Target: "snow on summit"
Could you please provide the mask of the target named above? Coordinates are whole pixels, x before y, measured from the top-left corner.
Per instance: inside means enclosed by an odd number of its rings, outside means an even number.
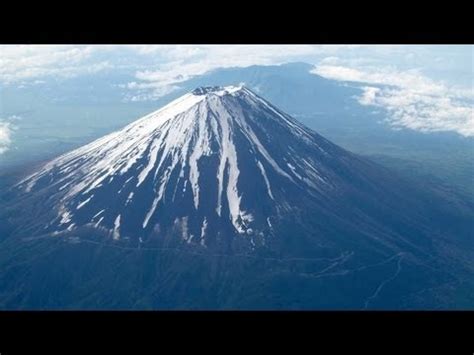
[[[253,245],[257,242],[264,243],[272,234],[272,227],[282,214],[287,214],[298,205],[299,196],[323,196],[337,186],[337,176],[332,167],[335,161],[344,160],[346,152],[321,137],[244,86],[200,87],[121,129],[55,159],[18,184],[18,188],[27,194],[48,194],[48,218],[53,221],[47,225],[45,233],[53,233],[85,227],[109,231],[111,238],[118,240],[124,237],[143,240],[166,235],[176,235],[188,242],[206,246],[225,235],[239,236]]]

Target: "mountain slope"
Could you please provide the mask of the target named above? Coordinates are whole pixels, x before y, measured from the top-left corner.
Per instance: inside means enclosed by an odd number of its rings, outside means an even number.
[[[56,234],[86,225],[109,230],[115,240],[123,236],[143,240],[177,227],[185,241],[206,244],[206,234],[217,234],[220,230],[248,235],[248,239],[254,244],[253,235],[264,237],[272,228],[271,220],[298,207],[309,197],[324,199],[348,183],[340,173],[345,170],[355,178],[356,173],[351,172],[354,157],[303,126],[246,88],[237,87],[198,89],[118,131],[54,160],[19,184],[19,188],[29,195],[36,193],[47,193],[52,208],[46,211],[49,222],[40,232]]]
[[[0,303],[3,307],[66,308],[332,308],[410,307],[410,294],[452,283],[461,284],[470,274],[468,251],[472,249],[469,212],[462,216],[452,215],[448,209],[438,209],[436,200],[417,186],[412,186],[388,170],[338,147],[278,109],[245,87],[201,87],[118,131],[55,159],[17,184],[10,192],[13,201],[6,210],[13,230],[2,243]],[[449,222],[457,227],[453,230],[444,226]],[[41,279],[49,286],[37,285]]]

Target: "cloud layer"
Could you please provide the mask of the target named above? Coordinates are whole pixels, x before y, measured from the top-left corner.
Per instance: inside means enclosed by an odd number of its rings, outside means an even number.
[[[9,122],[5,122],[0,120],[0,155],[8,151],[11,144],[11,140],[12,124]]]
[[[108,69],[120,69],[127,68],[136,71],[137,79],[152,82],[163,81],[163,86],[190,76],[198,75],[217,67],[242,66],[257,64],[272,64],[294,60],[298,60],[302,57],[334,53],[348,46],[312,46],[306,45],[276,46],[232,45],[228,46],[214,45],[191,46],[187,45],[102,45],[80,46],[58,45],[0,45],[0,82],[5,83],[11,83],[42,78],[51,76],[60,77],[70,77],[78,75],[97,72]]]
[[[315,64],[314,73],[330,79],[362,83],[363,93],[358,99],[360,104],[384,107],[389,113],[389,122],[393,125],[427,132],[438,131],[454,131],[465,136],[474,136],[472,73],[472,46],[374,46],[254,45],[204,45],[200,46],[180,45],[141,45],[125,46],[103,45],[99,46],[31,45],[16,46],[0,45],[0,85],[23,85],[27,83],[42,83],[50,78],[61,79],[110,71],[114,73],[126,73],[124,81],[118,88],[124,91],[125,100],[134,101],[155,100],[177,89],[181,82],[219,68],[278,64],[299,61]],[[2,142],[10,140],[9,127],[2,123]],[[454,79],[448,84],[439,77]]]
[[[469,89],[452,86],[427,78],[417,69],[401,71],[391,67],[372,67],[354,68],[337,65],[329,65],[324,64],[315,66],[312,72],[327,78],[336,80],[363,83],[363,94],[357,99],[361,105],[371,105],[385,108],[389,114],[388,120],[394,127],[403,127],[424,132],[454,131],[464,136],[474,136],[474,121],[473,110],[474,96],[473,89]]]
[[[103,60],[96,55],[100,52],[110,51],[113,47],[105,46],[77,46],[55,45],[2,45],[0,48],[0,81],[4,84],[8,84],[40,79],[47,77],[62,77],[66,78],[89,73],[95,73],[113,66],[108,60]]]

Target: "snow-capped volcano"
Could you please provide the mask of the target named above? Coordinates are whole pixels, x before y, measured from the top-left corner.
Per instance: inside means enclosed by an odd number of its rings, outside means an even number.
[[[58,234],[85,226],[105,231],[115,239],[123,238],[145,240],[165,234],[174,234],[189,243],[207,244],[226,235],[239,235],[254,246],[256,242],[263,245],[280,219],[305,208],[305,201],[309,199],[321,203],[334,197],[357,158],[323,138],[245,87],[200,87],[118,131],[53,160],[37,172],[23,180],[18,187],[28,194],[43,194],[48,223],[41,227],[43,233]]]
[[[404,308],[407,301],[417,305],[419,292],[453,282],[452,274],[471,276],[472,232],[472,213],[463,218],[451,216],[448,208],[436,208],[439,197],[385,168],[345,150],[323,138],[245,87],[201,87],[115,132],[59,157],[24,179],[0,197],[9,201],[0,211],[9,225],[0,227],[0,307],[117,309],[323,309]],[[438,305],[436,296],[428,306]]]

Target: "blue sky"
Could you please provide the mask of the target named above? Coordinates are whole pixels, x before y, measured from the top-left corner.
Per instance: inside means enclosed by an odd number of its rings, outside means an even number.
[[[393,121],[398,125],[421,131],[434,131],[441,130],[454,131],[466,137],[474,136],[474,122],[472,105],[474,98],[473,46],[435,46],[411,45],[407,46],[325,45],[219,46],[171,45],[101,46],[0,46],[0,87],[16,87],[41,86],[53,81],[66,82],[70,79],[96,75],[106,82],[110,79],[110,87],[120,94],[123,102],[153,101],[178,88],[181,82],[218,68],[281,64],[289,62],[305,62],[313,65],[311,73],[342,82],[353,81],[363,84],[364,92],[358,99],[361,105],[379,106],[385,108]],[[0,154],[9,148],[17,117],[2,117],[0,119]]]

